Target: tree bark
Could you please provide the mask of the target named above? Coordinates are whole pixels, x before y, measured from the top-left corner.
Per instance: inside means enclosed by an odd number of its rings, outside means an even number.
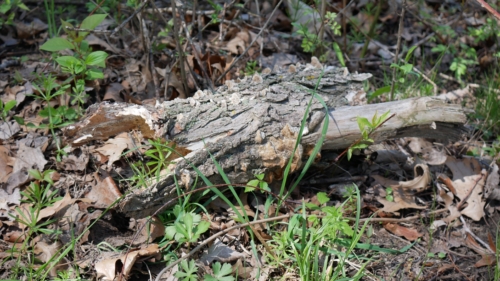
[[[211,157],[217,161],[232,183],[245,183],[254,178],[254,175],[264,173],[266,182],[281,179],[285,168],[293,152],[302,120],[310,103],[302,139],[293,156],[292,172],[299,170],[320,138],[326,115],[329,120],[325,141],[322,146],[323,150],[344,149],[361,137],[355,117],[362,116],[370,120],[377,111],[379,115],[389,110],[396,116],[377,129],[371,137],[377,142],[392,138],[412,136],[446,139],[457,139],[466,131],[463,125],[466,121],[464,108],[430,97],[411,99],[380,104],[362,105],[365,97],[362,83],[372,75],[366,74],[350,74],[343,68],[326,67],[322,69],[308,65],[291,67],[288,71],[252,76],[236,82],[228,81],[214,93],[198,91],[193,98],[170,101],[153,107],[123,104],[112,104],[104,103],[91,108],[85,119],[65,132],[66,141],[74,146],[83,144],[92,140],[104,140],[124,131],[139,130],[145,138],[161,137],[173,142],[183,156],[173,160],[169,166],[171,173],[145,189],[133,191],[120,203],[121,210],[131,216],[143,217],[151,214],[172,198],[177,196],[174,178],[183,189],[192,189],[197,177],[194,166],[214,184],[224,183]],[[198,178],[198,186],[203,182]]]

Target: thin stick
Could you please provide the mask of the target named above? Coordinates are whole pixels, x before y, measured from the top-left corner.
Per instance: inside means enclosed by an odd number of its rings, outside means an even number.
[[[478,3],[489,12],[499,20],[500,20],[500,13],[499,13],[494,9],[487,3],[483,0],[477,0]]]
[[[145,0],[132,14],[130,17],[129,17],[113,30],[110,35],[112,36],[122,28],[131,20],[132,20],[135,15],[141,11],[145,6],[145,5],[147,2],[147,0]]]
[[[394,59],[394,63],[397,64],[398,62],[400,48],[402,35],[402,31],[404,27],[404,20],[405,8],[406,0],[403,0],[402,5],[402,9],[400,17],[398,33],[397,44],[396,51]],[[394,67],[393,70],[392,77],[392,81],[390,93],[390,101],[394,101],[394,90],[396,83],[396,67]]]
[[[187,98],[188,91],[187,78],[185,69],[184,64],[184,54],[183,49],[180,43],[180,39],[179,34],[181,28],[179,25],[179,20],[181,19],[177,19],[176,5],[176,1],[171,1],[173,14],[174,26],[174,36],[176,43],[176,47],[179,57],[179,65],[181,73],[181,79],[183,87],[183,92],[181,98]],[[168,87],[168,85],[165,86]]]

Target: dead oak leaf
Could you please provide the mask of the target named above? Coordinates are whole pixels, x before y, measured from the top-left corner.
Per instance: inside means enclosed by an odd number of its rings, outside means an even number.
[[[415,229],[408,228],[395,223],[385,223],[383,227],[395,235],[404,237],[408,240],[410,241],[414,241],[423,236],[423,234],[419,232]]]
[[[393,191],[393,200],[390,201],[380,196],[377,196],[377,200],[385,206],[380,211],[387,212],[395,212],[401,209],[411,208],[418,209],[423,209],[427,208],[426,206],[416,205],[415,198],[416,193],[421,192],[428,188],[431,181],[429,169],[427,165],[419,164],[414,167],[415,178],[411,181],[399,182],[387,179],[377,175],[371,175],[375,180],[384,187],[390,187]]]
[[[116,257],[111,257],[103,259],[95,264],[95,269],[97,273],[99,280],[115,281],[117,280],[122,281],[127,279],[137,259],[141,257],[156,256],[160,250],[158,244],[151,244],[146,247],[143,247],[139,249],[135,249]],[[120,272],[124,274],[120,276]],[[111,253],[112,256],[115,253]]]
[[[481,167],[477,159],[470,157],[466,157],[462,159],[456,159],[452,157],[448,157],[446,164],[453,174],[453,181],[452,183],[456,193],[455,195],[463,201],[467,202],[467,206],[461,211],[461,214],[465,215],[478,222],[484,215],[484,207],[486,203],[482,200],[483,191],[488,173],[485,170],[481,171]]]
[[[129,149],[133,149],[133,143],[128,133],[121,133],[114,138],[107,140],[105,145],[101,147],[96,149],[100,153],[104,155],[109,157],[108,166],[110,166],[116,161],[120,159],[124,150],[128,148]]]

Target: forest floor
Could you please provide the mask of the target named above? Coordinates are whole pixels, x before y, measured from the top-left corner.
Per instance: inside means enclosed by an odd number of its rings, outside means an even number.
[[[11,0],[0,3],[0,258],[0,279],[23,280],[500,280],[499,187],[500,119],[499,100],[500,16],[497,5],[481,1],[329,0],[307,1],[285,0],[227,1],[105,0]],[[163,138],[149,138],[126,121],[102,125],[107,135],[78,145],[68,141],[71,128],[94,114],[96,106],[103,103],[134,104],[146,108],[181,99],[195,100],[191,97],[203,90],[211,92],[230,80],[305,66],[346,68],[350,73],[371,73],[373,77],[363,82],[364,92],[357,96],[359,105],[427,96],[438,96],[450,103],[459,104],[470,112],[466,135],[450,141],[418,138],[393,139],[343,151],[321,151],[321,159],[303,167],[308,172],[289,174],[283,166],[283,177],[269,181],[264,172],[249,182],[230,182],[209,191],[202,180],[189,187],[200,191],[191,193],[178,186],[179,201],[154,216],[132,217],[117,207],[127,194],[152,186],[169,172],[176,155],[187,155]],[[372,121],[375,132],[384,119]]]

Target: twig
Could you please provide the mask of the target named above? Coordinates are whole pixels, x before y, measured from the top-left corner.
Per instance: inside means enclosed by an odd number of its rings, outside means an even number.
[[[291,217],[293,214],[289,214],[276,217],[259,220],[237,225],[224,230],[217,233],[213,235],[204,241],[199,245],[187,254],[169,265],[162,270],[156,277],[155,281],[160,281],[163,274],[174,267],[174,266],[178,264],[183,260],[187,259],[193,255],[197,252],[202,248],[217,238],[233,230],[252,225],[257,224],[286,219]]]
[[[176,1],[171,1],[172,9],[173,13],[174,29],[174,36],[176,43],[176,48],[178,53],[179,59],[179,65],[181,73],[181,79],[183,87],[183,92],[181,96],[181,98],[187,98],[188,87],[187,82],[187,78],[184,63],[184,52],[181,46],[180,41],[179,34],[180,30],[179,21],[180,19],[177,18],[176,11]],[[168,86],[167,84],[166,87]]]
[[[111,36],[112,36],[122,28],[131,20],[142,10],[147,2],[147,0],[144,0],[138,8],[133,12],[131,16],[130,16],[125,20],[118,26],[112,31]]]
[[[198,64],[201,68],[204,79],[209,82],[209,86],[211,91],[214,92],[214,85],[211,78],[208,74],[202,61],[201,60],[196,47],[195,46],[189,33],[189,31],[184,20],[183,19],[181,23],[184,31],[185,31],[186,37],[192,48],[192,51],[196,60],[197,60]],[[196,79],[193,79],[195,82],[196,88],[200,89],[199,88],[197,84],[196,85]],[[208,59],[206,64],[210,63]],[[193,71],[192,74],[193,78],[194,78]]]
[[[403,0],[402,5],[402,9],[400,17],[398,33],[396,51],[394,59],[394,63],[396,64],[398,63],[400,47],[401,44],[402,32],[404,28],[404,20],[405,8],[406,0]],[[392,81],[390,93],[390,101],[394,101],[394,90],[396,83],[396,74],[397,68],[395,67],[393,68],[392,77]]]
[[[173,8],[171,7],[169,8],[164,8],[150,9],[146,9],[146,12],[151,13],[157,12],[159,13],[168,12],[173,13]],[[208,10],[204,11],[196,11],[196,13],[195,14],[200,16],[202,15],[209,16],[216,13],[216,11],[214,10]],[[187,15],[194,15],[193,10],[189,10],[185,11],[186,16]]]
[[[368,221],[373,222],[403,222],[410,221],[426,217],[420,214],[412,216],[403,218],[380,218],[382,217],[376,218],[367,218],[359,219],[359,222],[364,222]],[[443,213],[448,211],[448,209],[440,209],[438,210],[431,211],[427,213],[425,215],[429,215],[434,214],[432,215]],[[346,219],[352,221],[354,221],[358,218],[348,217],[344,219]]]
[[[231,64],[215,81],[216,84],[219,80],[220,80],[235,66],[236,62],[244,56],[249,50],[261,35],[268,25],[273,17],[273,16],[283,1],[284,0],[280,0],[279,2],[274,9],[264,25],[249,45],[240,56],[237,57]]]
[[[466,274],[461,271],[459,267],[455,264],[455,262],[452,257],[450,253],[448,253],[449,258],[452,263],[452,265],[458,272],[464,276],[467,280],[472,281]]]
[[[487,3],[483,0],[476,0],[479,4],[494,16],[499,20],[500,20],[500,13],[499,13],[494,9]]]
[[[471,231],[463,217],[464,216],[460,216],[460,219],[463,224],[463,229],[470,235],[487,249],[491,254],[495,254],[495,252],[489,245],[489,244],[483,241]]]

